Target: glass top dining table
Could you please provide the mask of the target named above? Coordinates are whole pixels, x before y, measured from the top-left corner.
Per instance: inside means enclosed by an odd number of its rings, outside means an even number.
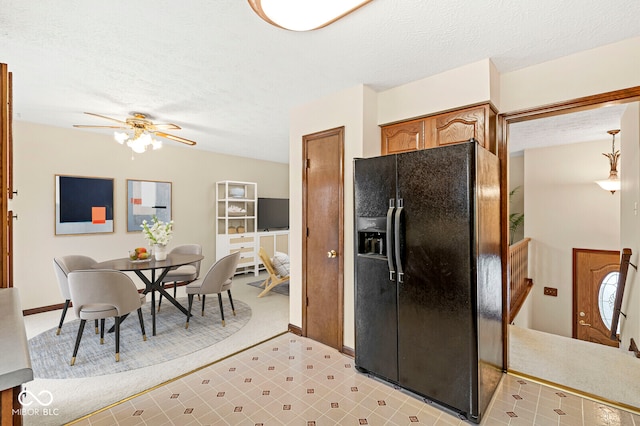
[[[151,293],[151,306],[153,335],[156,336],[156,329],[155,290],[161,294],[172,304],[187,316],[189,314],[186,308],[180,304],[177,300],[162,287],[162,281],[170,270],[180,266],[190,264],[202,260],[204,256],[196,254],[168,253],[166,259],[162,261],[158,261],[154,259],[150,259],[143,261],[132,261],[128,258],[119,258],[100,262],[92,266],[93,269],[108,269],[117,270],[125,272],[134,272],[142,281],[145,285],[144,294]],[[150,275],[150,278],[145,274],[145,270]]]

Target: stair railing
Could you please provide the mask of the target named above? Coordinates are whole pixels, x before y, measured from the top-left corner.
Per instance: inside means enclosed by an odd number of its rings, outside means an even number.
[[[525,238],[509,247],[509,269],[510,273],[509,304],[509,323],[511,323],[524,303],[533,285],[532,281],[528,276],[528,251],[530,238]]]

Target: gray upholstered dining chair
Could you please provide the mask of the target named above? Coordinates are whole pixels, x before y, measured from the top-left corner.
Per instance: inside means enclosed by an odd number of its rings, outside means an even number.
[[[70,272],[68,276],[70,293],[74,311],[81,320],[71,362],[72,367],[75,362],[86,320],[101,320],[101,344],[103,343],[105,318],[115,317],[115,354],[116,362],[119,361],[120,327],[121,318],[137,309],[143,340],[147,341],[141,307],[146,301],[145,294],[140,294],[131,278],[123,272],[114,270],[94,269],[92,270],[80,270]]]
[[[179,267],[170,270],[162,281],[162,287],[164,288],[166,283],[173,283],[173,297],[176,298],[177,284],[179,282],[191,282],[199,278],[201,261],[198,261],[191,264],[179,266]],[[177,246],[170,251],[170,254],[174,253],[187,254],[195,254],[202,255],[202,246],[198,244],[184,244]],[[158,305],[158,311],[159,313],[163,295],[160,294]]]
[[[226,290],[227,292],[234,316],[236,315],[231,292],[232,279],[240,257],[240,252],[238,251],[222,258],[212,265],[203,279],[199,279],[185,286],[188,297],[188,314],[185,328],[189,328],[189,319],[191,315],[193,300],[195,294],[202,295],[202,315],[204,315],[205,302],[207,294],[217,294],[219,303],[223,327],[225,324],[222,297],[221,293]]]
[[[93,258],[81,255],[67,255],[69,256],[54,257],[53,262],[54,269],[59,286],[61,295],[65,298],[65,302],[56,334],[59,335],[71,300],[68,281],[68,274],[73,271],[77,270],[90,269],[93,265],[97,263]],[[96,319],[95,324],[95,330],[98,334],[98,323]]]

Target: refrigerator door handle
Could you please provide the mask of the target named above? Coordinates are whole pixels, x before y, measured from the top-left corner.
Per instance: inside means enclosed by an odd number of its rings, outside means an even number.
[[[398,199],[397,206],[395,213],[394,230],[395,249],[394,249],[396,269],[397,269],[398,283],[403,283],[403,277],[404,275],[402,266],[401,247],[400,235],[401,229],[401,221],[403,209],[403,199]]]
[[[389,281],[395,281],[395,268],[393,260],[393,219],[395,207],[395,199],[389,199],[389,207],[387,212],[386,235],[387,258],[389,270]]]

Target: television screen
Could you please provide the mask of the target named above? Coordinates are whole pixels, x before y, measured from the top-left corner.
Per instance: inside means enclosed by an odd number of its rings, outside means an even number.
[[[289,229],[289,199],[269,198],[258,198],[258,209],[257,213],[258,231],[264,231],[282,229]]]

